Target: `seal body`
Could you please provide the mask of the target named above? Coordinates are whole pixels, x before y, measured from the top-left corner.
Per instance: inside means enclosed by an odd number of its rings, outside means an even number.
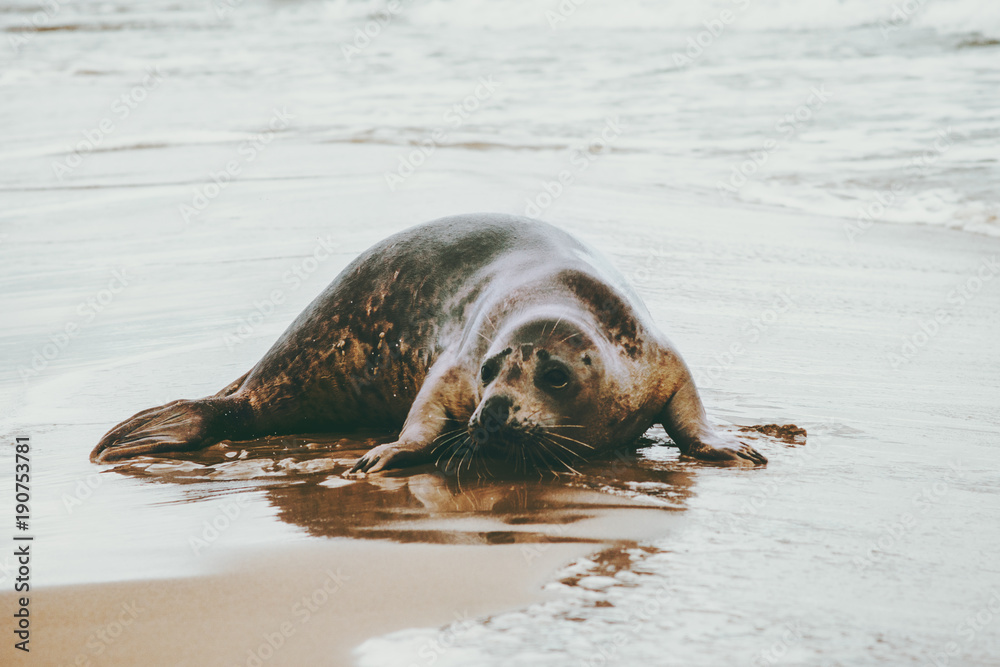
[[[727,434],[717,433],[708,422],[689,370],[623,278],[605,259],[569,234],[539,221],[497,214],[471,214],[440,219],[396,234],[359,255],[296,319],[255,367],[213,397],[175,402],[141,412],[108,432],[90,455],[94,461],[105,462],[151,453],[199,449],[224,439],[245,439],[267,435],[346,430],[364,426],[400,428],[398,440],[375,448],[358,461],[353,472],[362,473],[433,460],[461,471],[495,460],[517,468],[572,469],[572,461],[634,439],[659,422],[685,454],[703,459],[761,464],[766,460],[748,445]]]

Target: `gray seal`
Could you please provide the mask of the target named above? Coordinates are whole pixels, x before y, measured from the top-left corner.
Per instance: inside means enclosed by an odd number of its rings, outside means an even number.
[[[497,214],[470,214],[439,219],[393,235],[361,254],[306,308],[250,371],[213,396],[195,400],[180,400],[140,412],[107,432],[90,456],[101,464],[153,453],[190,451],[224,440],[244,440],[271,435],[346,431],[361,427],[386,427],[400,432],[395,441],[372,448],[353,465],[356,474],[435,461],[454,471],[506,466],[518,470],[573,470],[572,463],[633,441],[655,424],[661,424],[684,455],[704,460],[761,465],[767,460],[740,438],[711,426],[689,369],[622,276],[596,252],[557,227],[529,219]]]

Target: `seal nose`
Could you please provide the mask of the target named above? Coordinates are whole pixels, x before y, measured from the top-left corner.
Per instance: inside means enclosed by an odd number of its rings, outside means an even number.
[[[494,422],[498,425],[503,425],[508,421],[512,404],[511,399],[505,395],[497,395],[489,398],[484,405],[483,413],[487,418],[487,422]]]
[[[508,424],[511,408],[513,404],[511,398],[505,395],[495,395],[486,399],[471,421],[470,426],[474,429],[484,429],[489,432],[495,432],[503,428]]]

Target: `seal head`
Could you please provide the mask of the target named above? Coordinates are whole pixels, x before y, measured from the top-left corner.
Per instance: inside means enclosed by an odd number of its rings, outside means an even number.
[[[606,393],[603,356],[600,347],[583,325],[567,319],[534,319],[503,332],[487,351],[479,372],[479,401],[468,422],[469,444],[477,457],[504,460],[517,466],[561,469],[570,468],[572,461],[583,458],[601,444],[589,441],[600,431],[598,420]]]

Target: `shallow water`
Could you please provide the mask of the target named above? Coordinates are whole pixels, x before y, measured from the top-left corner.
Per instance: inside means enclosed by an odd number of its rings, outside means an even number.
[[[352,170],[367,183],[403,169],[401,188],[434,178],[426,171],[410,179],[398,161],[436,160],[445,174],[461,166],[458,158],[407,157],[417,147],[556,154],[575,180],[588,180],[590,168],[579,148],[628,156],[630,188],[672,196],[690,197],[713,206],[759,204],[853,220],[933,223],[998,234],[997,147],[1000,100],[1000,7],[988,2],[810,2],[723,0],[697,3],[667,2],[583,3],[567,15],[559,3],[401,2],[395,14],[376,2],[216,2],[5,4],[0,21],[9,43],[4,52],[2,185],[10,195],[8,216],[19,221],[51,189],[96,188],[79,194],[88,208],[108,199],[133,198],[140,183],[184,197],[234,157],[241,168],[240,180],[280,179],[289,185],[337,175],[342,143],[396,146],[399,153],[372,170]],[[280,129],[282,147],[309,150],[310,158],[284,159],[265,145],[234,149],[251,134],[267,130],[276,108],[291,115]],[[511,200],[517,208],[556,214],[563,202],[545,205],[544,189]],[[538,181],[555,176],[542,169]]]
[[[997,466],[1000,283],[988,262],[997,254],[1000,14],[995,4],[968,1],[925,3],[900,19],[890,2],[585,3],[563,18],[557,3],[410,2],[357,53],[343,51],[380,13],[376,2],[247,2],[0,4],[2,44],[0,295],[4,433],[27,432],[34,442],[37,582],[43,585],[187,575],[225,567],[233,555],[267,544],[348,537],[472,544],[522,542],[528,550],[558,540],[594,542],[598,556],[567,566],[544,604],[447,629],[417,629],[368,641],[356,652],[360,664],[427,664],[418,648],[443,632],[448,644],[436,664],[677,664],[998,664],[1000,621],[989,606],[1000,588],[1000,477]],[[631,280],[695,370],[713,419],[740,424],[796,423],[810,432],[806,446],[764,441],[767,469],[737,470],[685,463],[656,431],[635,460],[596,466],[581,479],[483,483],[459,491],[430,472],[341,484],[338,472],[367,440],[218,448],[184,465],[162,461],[111,472],[88,463],[86,455],[105,429],[145,406],[213,393],[252,366],[289,322],[357,253],[390,233],[437,215],[493,209],[546,218],[602,248]],[[700,36],[725,8],[736,18],[711,40]]]

